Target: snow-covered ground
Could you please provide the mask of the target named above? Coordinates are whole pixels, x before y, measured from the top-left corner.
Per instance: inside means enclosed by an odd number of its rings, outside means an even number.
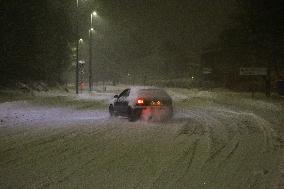
[[[21,124],[29,126],[38,126],[42,125],[59,126],[85,122],[90,123],[96,122],[98,120],[102,121],[108,119],[109,115],[105,112],[97,110],[87,110],[89,111],[81,110],[77,110],[68,108],[52,107],[45,107],[35,106],[25,101],[18,101],[14,102],[8,102],[0,104],[0,110],[1,126],[6,126],[6,127],[10,126],[21,125]]]
[[[26,101],[8,102],[0,104],[0,188],[194,188],[223,189],[232,188],[279,189],[284,187],[283,120],[283,107],[281,103],[237,97],[235,93],[216,93],[204,91],[176,89],[167,89],[175,101],[176,107],[173,119],[165,123],[141,121],[133,123],[123,118],[109,118],[107,109],[96,109],[80,110],[67,107],[48,107],[34,105]],[[115,88],[108,87],[105,93],[87,93],[79,95],[76,100],[102,100],[106,101],[119,91],[126,86],[119,86]],[[225,104],[220,104],[218,100],[224,100]],[[228,99],[232,100],[232,104],[226,103]]]

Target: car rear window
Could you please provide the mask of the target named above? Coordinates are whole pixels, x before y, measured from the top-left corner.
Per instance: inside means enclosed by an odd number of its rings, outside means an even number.
[[[140,91],[139,89],[138,95],[142,97],[147,97],[149,96],[154,97],[164,97],[169,98],[169,96],[164,90],[158,89],[141,89]]]

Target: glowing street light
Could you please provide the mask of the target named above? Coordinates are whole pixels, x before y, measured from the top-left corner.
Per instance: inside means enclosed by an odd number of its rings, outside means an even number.
[[[96,11],[93,11],[91,14],[91,24],[90,26],[92,29],[93,25],[93,17],[97,17],[98,16]]]
[[[93,11],[92,14],[93,16],[97,16],[97,15],[96,11]]]

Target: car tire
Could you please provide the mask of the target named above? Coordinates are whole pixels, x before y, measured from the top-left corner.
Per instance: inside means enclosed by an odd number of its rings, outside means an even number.
[[[173,109],[173,107],[170,107],[169,110],[169,119],[171,119],[172,118],[174,114]]]
[[[169,107],[169,112],[167,117],[165,121],[167,121],[171,120],[174,114],[173,109],[173,107]]]
[[[116,115],[114,111],[113,105],[110,105],[109,108],[109,113],[111,117],[117,116]]]
[[[128,119],[130,122],[134,122],[138,120],[139,119],[139,115],[137,110],[133,109],[130,107],[128,109]]]

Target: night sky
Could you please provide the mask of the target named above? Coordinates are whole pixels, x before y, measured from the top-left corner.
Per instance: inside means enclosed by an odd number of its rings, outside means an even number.
[[[206,48],[211,43],[216,41],[220,32],[228,22],[230,16],[235,10],[234,0],[190,0],[183,0],[175,1],[169,0],[165,1],[157,0],[103,0],[97,1],[87,1],[81,2],[81,24],[80,31],[87,39],[89,22],[88,15],[92,9],[97,11],[100,16],[96,21],[95,27],[97,31],[96,36],[97,49],[111,58],[115,58],[121,61],[131,58],[139,58],[151,54],[155,51],[159,50],[163,44],[169,42],[173,43],[180,48],[186,51],[189,56],[198,56],[202,48]]]
[[[227,67],[226,73],[231,72],[237,74],[238,68],[245,66],[260,66],[273,67],[276,71],[283,61],[283,18],[282,14],[283,0],[166,0],[78,0],[79,8],[77,9],[76,0],[47,0],[37,1],[3,0],[0,9],[1,16],[0,21],[3,26],[1,31],[3,48],[2,63],[0,69],[5,71],[0,78],[11,78],[11,80],[46,80],[54,83],[58,81],[64,82],[63,72],[72,71],[76,57],[76,40],[83,38],[78,48],[78,59],[85,60],[87,66],[92,66],[97,81],[126,77],[130,72],[138,78],[143,78],[147,74],[151,80],[174,78],[185,78],[200,74],[200,67],[210,63],[224,71]],[[91,47],[89,38],[90,20],[92,11],[96,11],[99,17],[93,19],[95,31]],[[77,25],[76,18],[78,18],[79,38],[77,37]],[[277,70],[275,76],[280,77]],[[213,61],[214,57],[218,61]]]

